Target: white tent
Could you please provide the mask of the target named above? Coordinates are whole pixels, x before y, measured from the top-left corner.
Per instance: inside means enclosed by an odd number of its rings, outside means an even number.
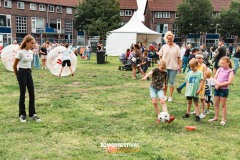
[[[134,13],[134,14],[127,24],[126,24],[122,27],[118,29],[111,31],[107,37],[106,48],[106,54],[113,56],[118,56],[122,53],[127,51],[126,50],[131,46],[131,44],[139,42],[145,42],[149,43],[147,45],[152,42],[161,43],[161,34],[152,30],[148,28],[142,23],[138,17],[137,12]]]

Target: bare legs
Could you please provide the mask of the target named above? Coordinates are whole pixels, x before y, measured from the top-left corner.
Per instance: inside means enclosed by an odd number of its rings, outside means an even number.
[[[160,112],[157,101],[157,98],[152,98],[152,103],[154,107],[156,113],[158,116]],[[160,98],[160,103],[162,107],[163,111],[164,112],[168,112],[167,109],[166,103],[165,102],[163,98]]]

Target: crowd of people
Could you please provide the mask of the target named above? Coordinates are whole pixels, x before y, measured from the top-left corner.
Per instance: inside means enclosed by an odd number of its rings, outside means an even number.
[[[142,80],[148,79],[152,75],[152,81],[150,85],[150,96],[157,116],[160,112],[157,102],[157,98],[160,98],[160,103],[164,112],[168,112],[165,101],[174,102],[173,96],[175,85],[175,81],[178,74],[182,73],[186,75],[184,83],[177,87],[177,91],[180,95],[182,90],[186,85],[185,95],[187,102],[187,109],[182,118],[189,118],[191,114],[195,114],[195,121],[198,122],[209,114],[211,105],[214,105],[215,114],[214,118],[208,120],[211,122],[218,121],[220,104],[222,107],[222,119],[220,122],[221,125],[225,125],[227,120],[227,98],[229,94],[229,85],[233,83],[233,78],[236,73],[239,66],[240,50],[238,46],[234,54],[232,45],[227,49],[224,44],[224,40],[219,40],[218,46],[211,46],[209,53],[204,45],[203,45],[198,48],[194,48],[189,44],[185,47],[180,47],[174,43],[174,34],[169,31],[165,34],[164,40],[167,43],[162,46],[160,45],[150,45],[147,49],[140,43],[135,44],[131,49],[127,49],[126,53],[119,56],[125,60],[132,60],[132,67],[133,79],[136,79],[136,70],[138,69],[142,76]],[[149,65],[149,63],[144,63],[149,60],[152,55],[151,51],[156,52],[158,62],[158,68],[154,68],[148,73],[142,70],[144,65]],[[191,113],[192,101],[193,101],[195,108]],[[169,85],[170,87],[169,96],[167,96],[167,91]],[[233,56],[234,66],[232,65],[231,56]],[[123,60],[122,63],[126,63]]]

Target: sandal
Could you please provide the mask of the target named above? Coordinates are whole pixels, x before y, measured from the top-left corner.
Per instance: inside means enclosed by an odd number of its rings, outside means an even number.
[[[223,127],[226,123],[223,119],[220,123],[220,125],[223,125]]]
[[[209,119],[208,122],[211,122],[218,121],[218,119]]]

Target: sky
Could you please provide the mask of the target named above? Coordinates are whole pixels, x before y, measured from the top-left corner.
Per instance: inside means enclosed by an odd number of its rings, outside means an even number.
[[[143,21],[144,21],[144,14],[143,16],[144,12],[144,11],[146,3],[147,0],[137,0],[138,7],[138,11],[137,12],[140,20]]]

